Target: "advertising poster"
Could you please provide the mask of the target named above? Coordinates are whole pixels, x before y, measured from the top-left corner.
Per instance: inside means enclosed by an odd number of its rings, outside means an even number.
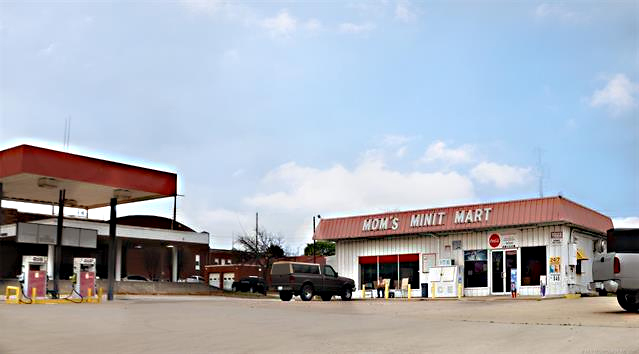
[[[428,273],[430,268],[435,267],[436,265],[436,254],[434,253],[430,253],[428,254],[423,254],[422,257],[422,272],[424,273]]]
[[[561,257],[550,257],[549,268],[548,281],[554,283],[562,281],[561,280]]]

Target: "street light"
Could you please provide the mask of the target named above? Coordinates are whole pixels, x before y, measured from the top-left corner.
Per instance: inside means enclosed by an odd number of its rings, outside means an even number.
[[[316,221],[316,216],[313,216],[313,263],[316,263],[316,246],[315,239]],[[322,217],[318,214],[317,217],[319,219]]]

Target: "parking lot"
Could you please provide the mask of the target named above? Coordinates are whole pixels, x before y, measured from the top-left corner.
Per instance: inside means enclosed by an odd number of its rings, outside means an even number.
[[[246,298],[195,296],[119,297],[117,301],[100,304],[38,305],[0,305],[0,353],[64,352],[131,353],[146,352],[165,353],[252,352],[551,352],[606,352],[610,353],[639,352],[639,315],[622,312],[613,296],[575,299],[515,300],[495,298],[427,301],[398,299],[392,300],[285,302],[272,298]]]

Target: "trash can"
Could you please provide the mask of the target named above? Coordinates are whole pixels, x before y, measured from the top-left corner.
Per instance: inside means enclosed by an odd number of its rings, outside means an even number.
[[[428,298],[428,283],[421,283],[421,296],[424,298]]]

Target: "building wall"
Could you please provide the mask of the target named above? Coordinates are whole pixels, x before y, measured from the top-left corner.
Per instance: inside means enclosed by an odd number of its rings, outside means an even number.
[[[570,274],[569,257],[571,227],[558,225],[532,227],[519,229],[505,228],[488,231],[472,232],[459,232],[437,237],[429,235],[401,236],[373,239],[341,240],[336,242],[337,271],[342,275],[354,279],[359,290],[362,286],[360,277],[359,256],[376,256],[400,254],[413,254],[418,253],[420,257],[420,283],[428,283],[427,275],[422,268],[421,256],[426,253],[436,253],[437,264],[441,258],[449,258],[454,260],[455,265],[464,265],[464,250],[489,250],[488,239],[489,235],[496,232],[502,235],[515,235],[518,240],[518,247],[546,246],[546,273],[548,274],[550,257],[561,257],[561,281],[557,283],[548,283],[547,295],[565,294],[571,292],[587,290],[587,283],[592,280],[591,267],[592,262],[590,261],[585,275],[575,277],[574,285],[569,285]],[[583,249],[591,260],[593,255],[593,245],[595,237],[573,231],[573,235],[578,235],[577,247]],[[488,266],[488,287],[482,288],[465,289],[464,296],[484,296],[490,294],[492,268],[489,251]],[[518,280],[518,288],[521,295],[540,295],[540,286],[521,286],[521,276]],[[562,245],[551,245],[550,236],[553,231],[563,231]],[[452,241],[462,240],[462,248],[458,250],[452,250]],[[521,267],[521,253],[519,250],[517,264]]]

